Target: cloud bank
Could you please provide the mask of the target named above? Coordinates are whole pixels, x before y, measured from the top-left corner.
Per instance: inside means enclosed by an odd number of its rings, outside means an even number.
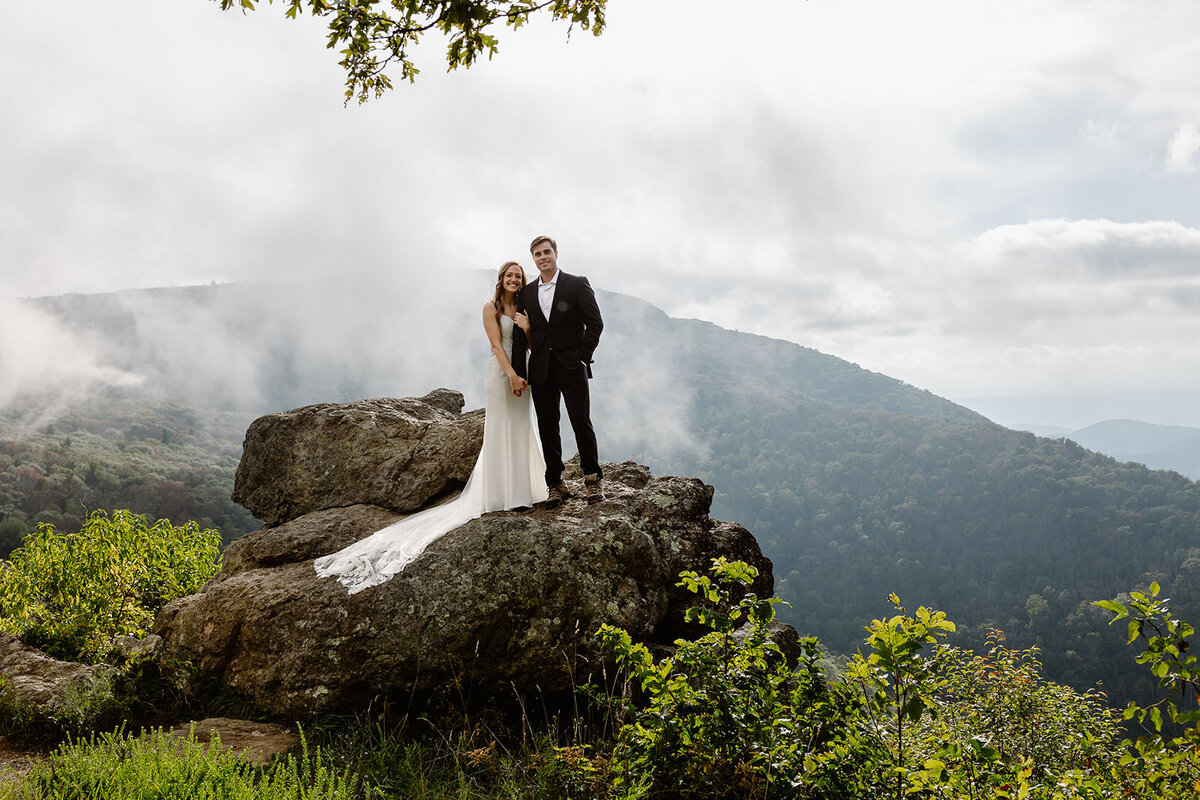
[[[16,421],[19,428],[35,427],[54,417],[66,405],[80,400],[101,389],[114,387],[127,388],[139,385],[142,379],[137,373],[106,364],[87,340],[72,333],[52,315],[22,302],[0,298],[0,412],[19,402],[23,412]]]
[[[203,0],[58,0],[52,5],[14,5],[0,34],[0,105],[10,122],[0,132],[0,297],[147,287],[354,276],[434,293],[447,270],[486,269],[524,255],[534,233],[556,235],[565,269],[586,274],[597,287],[642,297],[676,316],[696,316],[726,327],[792,339],[947,395],[1114,390],[1136,384],[1167,389],[1192,382],[1194,361],[1180,342],[1194,332],[1196,289],[1188,277],[1200,215],[1197,48],[1200,6],[1187,0],[1165,0],[1151,13],[1125,2],[931,0],[913,6],[878,0],[849,4],[761,0],[752,15],[733,18],[717,0],[614,2],[605,36],[573,35],[542,21],[502,37],[500,55],[472,70],[442,74],[438,40],[423,47],[419,81],[365,107],[342,107],[341,75],[318,22],[285,20],[277,5],[232,15]],[[357,331],[354,314],[316,312],[305,320],[313,348],[330,334],[328,320]],[[270,364],[244,362],[215,378],[233,390]]]

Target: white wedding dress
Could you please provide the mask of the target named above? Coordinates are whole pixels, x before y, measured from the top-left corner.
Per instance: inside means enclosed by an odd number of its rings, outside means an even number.
[[[470,478],[459,496],[438,506],[410,515],[335,553],[315,559],[316,573],[322,577],[334,576],[353,594],[387,580],[400,572],[431,543],[446,533],[487,512],[529,506],[547,499],[547,489],[544,476],[545,466],[533,418],[529,392],[514,398],[508,379],[493,353],[489,355],[485,370],[485,421],[482,447]],[[506,351],[511,353],[514,322],[510,317],[500,315],[502,342]]]

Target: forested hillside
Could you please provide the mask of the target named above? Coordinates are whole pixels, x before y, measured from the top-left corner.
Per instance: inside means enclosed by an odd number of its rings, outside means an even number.
[[[1042,647],[1048,675],[1081,689],[1100,683],[1116,702],[1153,693],[1153,681],[1128,660],[1123,632],[1107,628],[1108,616],[1090,604],[1158,579],[1185,617],[1200,618],[1200,484],[1173,472],[1154,471],[1088,451],[1073,442],[1008,430],[946,400],[796,345],[728,331],[697,321],[669,320],[657,332],[672,364],[692,371],[683,382],[693,394],[690,430],[708,449],[657,464],[658,468],[697,474],[718,488],[713,515],[749,526],[775,563],[778,593],[793,606],[780,614],[802,631],[817,634],[834,652],[850,652],[860,644],[864,624],[885,612],[888,592],[897,592],[906,603],[943,609],[960,624],[960,643],[982,643],[989,629],[1001,628],[1015,645]]]
[[[156,519],[195,520],[204,527],[217,527],[228,540],[259,527],[256,519],[229,498],[246,421],[243,414],[144,402],[108,393],[67,410],[31,431],[16,412],[0,416],[0,558],[5,557],[36,522],[47,522],[62,530],[77,531],[92,509],[128,508]]]
[[[992,426],[846,409],[826,402],[801,400],[786,409],[763,405],[759,416],[712,413],[707,422],[715,447],[695,471],[722,489],[715,515],[737,519],[755,531],[776,565],[777,590],[793,607],[783,615],[800,629],[818,634],[831,649],[844,652],[858,646],[863,621],[880,614],[882,598],[894,590],[907,602],[945,609],[960,625],[961,642],[982,642],[989,628],[1002,628],[1015,645],[1041,645],[1048,674],[1080,688],[1100,682],[1113,697],[1145,696],[1152,683],[1129,663],[1122,632],[1106,628],[1107,616],[1090,603],[1158,580],[1186,617],[1200,618],[1200,486],[1175,473],[1151,471],[1087,451],[1070,441],[1055,441]],[[749,438],[762,445],[745,447]]]
[[[1003,628],[1014,646],[1041,645],[1048,676],[1085,689],[1099,680],[1115,699],[1151,693],[1152,679],[1128,657],[1124,638],[1091,603],[1157,579],[1185,617],[1200,618],[1200,485],[1176,474],[1118,462],[1070,443],[1011,431],[930,393],[795,344],[728,331],[708,323],[673,319],[635,298],[599,292],[607,326],[596,357],[593,405],[604,460],[638,459],[657,471],[698,475],[717,487],[714,517],[739,521],[755,533],[774,562],[778,593],[793,606],[782,617],[841,653],[856,648],[870,619],[888,613],[887,593],[898,592],[905,604],[940,607],[959,623],[962,643],[981,643],[987,628]],[[470,407],[482,404],[479,379],[486,350],[475,302],[458,302],[459,297],[487,297],[490,275],[464,277],[445,307],[414,306],[407,292],[343,286],[226,286],[44,299],[36,302],[95,345],[98,359],[142,377],[141,387],[109,391],[32,432],[17,432],[32,413],[12,408],[0,452],[0,533],[43,519],[70,527],[88,507],[128,506],[140,512],[215,525],[229,538],[256,525],[228,499],[244,426],[261,414],[309,403],[420,394],[440,385],[462,389]]]

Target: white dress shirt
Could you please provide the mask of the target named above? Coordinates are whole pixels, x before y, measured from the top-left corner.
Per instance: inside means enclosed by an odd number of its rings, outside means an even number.
[[[551,315],[553,299],[555,294],[556,282],[560,272],[557,268],[553,276],[549,282],[543,281],[539,282],[538,292],[539,304],[543,313],[544,318],[548,321]]]

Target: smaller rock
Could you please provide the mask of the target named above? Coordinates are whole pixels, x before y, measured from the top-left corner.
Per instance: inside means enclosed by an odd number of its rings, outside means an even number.
[[[225,718],[208,718],[203,720],[180,725],[170,730],[169,734],[183,738],[193,736],[200,744],[208,744],[216,734],[223,749],[233,752],[246,761],[256,766],[268,766],[278,758],[286,754],[299,744],[301,737],[293,730],[278,724]]]
[[[795,667],[804,656],[804,650],[801,644],[798,632],[791,626],[774,619],[767,625],[767,634],[768,640],[776,645],[790,667]],[[748,637],[751,631],[751,623],[747,623],[732,632],[732,637],[740,642],[744,642]]]
[[[111,679],[114,669],[107,665],[88,665],[58,660],[35,648],[26,645],[10,633],[0,632],[0,677],[7,688],[18,700],[29,705],[38,713],[55,715],[65,710],[67,700],[103,688]]]
[[[356,505],[348,507],[314,512],[274,527],[266,527],[234,540],[225,551],[221,571],[215,580],[220,581],[248,570],[268,568],[311,559],[337,551],[400,519],[400,515],[374,505]]]
[[[120,636],[115,639],[113,644],[122,662],[127,662],[136,658],[155,659],[161,652],[163,648],[163,639],[157,635],[151,634],[142,639],[132,636]]]
[[[460,489],[471,474],[481,445],[484,415],[482,409],[464,414],[462,393],[440,388],[420,398],[382,398],[342,404],[318,404],[258,418],[247,430],[232,497],[271,527],[316,511],[368,503],[403,514],[419,509],[440,496]]]

